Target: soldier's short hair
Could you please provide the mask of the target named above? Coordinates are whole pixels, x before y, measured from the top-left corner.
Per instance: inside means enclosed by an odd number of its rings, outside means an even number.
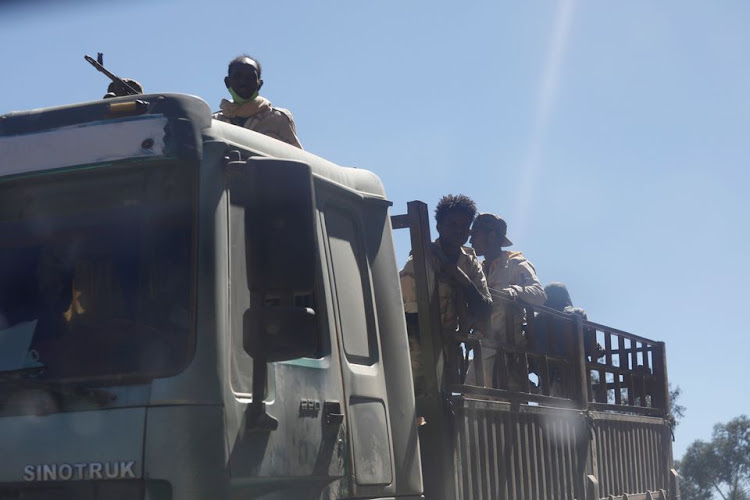
[[[229,62],[227,75],[229,76],[231,72],[232,67],[237,64],[244,64],[244,59],[250,59],[255,62],[258,70],[258,78],[261,78],[262,68],[260,62],[255,58],[247,54],[243,54],[238,56]]]
[[[435,218],[436,222],[441,223],[448,214],[455,212],[465,213],[472,221],[475,217],[477,212],[476,203],[466,195],[460,194],[458,195],[447,195],[442,197],[439,201],[435,209]]]

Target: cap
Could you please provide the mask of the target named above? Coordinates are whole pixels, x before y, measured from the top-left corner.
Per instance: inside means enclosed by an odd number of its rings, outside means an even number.
[[[472,232],[480,230],[493,231],[502,238],[501,246],[504,247],[511,246],[512,242],[506,237],[507,229],[507,223],[499,216],[489,213],[480,213],[473,222],[472,228]]]

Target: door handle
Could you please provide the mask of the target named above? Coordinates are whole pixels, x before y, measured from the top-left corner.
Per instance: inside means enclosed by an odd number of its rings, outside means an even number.
[[[341,410],[341,405],[339,401],[325,401],[324,406],[324,413],[326,424],[331,425],[340,425],[343,423],[344,415]]]

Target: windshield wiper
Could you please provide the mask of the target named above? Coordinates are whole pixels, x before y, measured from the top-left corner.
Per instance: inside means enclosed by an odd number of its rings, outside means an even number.
[[[117,399],[117,395],[113,392],[98,388],[89,387],[84,384],[68,384],[41,379],[37,378],[46,371],[46,366],[39,366],[4,372],[0,372],[0,386],[4,385],[16,388],[25,388],[36,389],[41,388],[49,390],[61,396],[77,399],[83,399],[92,401],[101,406],[107,405]]]

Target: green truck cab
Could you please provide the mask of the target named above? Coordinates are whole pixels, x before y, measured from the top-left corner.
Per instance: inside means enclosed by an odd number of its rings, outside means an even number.
[[[415,248],[429,240],[429,226],[418,206],[410,204],[410,215],[392,217],[382,183],[371,171],[343,167],[263,135],[212,119],[208,105],[194,96],[151,93],[0,116],[0,444],[0,498],[61,499],[125,499],[512,498],[524,499],[591,498],[646,492],[652,498],[674,498],[668,425],[663,345],[598,325],[610,353],[604,362],[574,358],[569,364],[582,388],[569,398],[553,398],[544,383],[539,395],[470,386],[443,374],[441,344],[429,350],[433,392],[416,407],[392,229],[410,227]],[[424,271],[418,281],[425,294],[419,311],[429,326],[431,274]],[[634,395],[641,386],[640,399],[622,402],[623,389]],[[622,364],[629,350],[642,363]],[[417,426],[417,415],[427,415],[427,426]]]

